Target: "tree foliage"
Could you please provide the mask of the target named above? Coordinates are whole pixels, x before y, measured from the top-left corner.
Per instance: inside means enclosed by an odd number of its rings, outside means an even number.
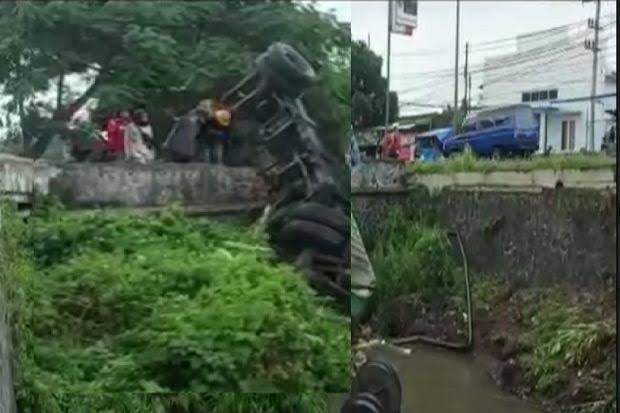
[[[286,41],[324,70],[316,104],[310,105],[311,114],[322,120],[322,133],[337,134],[339,129],[346,130],[346,118],[337,118],[349,104],[345,97],[347,69],[342,63],[342,56],[349,56],[350,33],[331,17],[318,12],[313,7],[288,1],[115,1],[88,1],[7,1],[0,4],[0,84],[11,99],[6,109],[21,114],[45,92],[56,95],[54,112],[55,118],[66,119],[72,110],[91,97],[99,98],[103,109],[119,108],[139,104],[145,105],[156,117],[167,109],[183,111],[200,99],[217,96],[237,81],[252,65],[255,57],[275,41]],[[88,84],[78,91],[67,89],[66,79],[70,76],[81,76]]]
[[[356,127],[369,127],[383,125],[385,121],[385,93],[387,82],[385,78],[381,76],[382,58],[376,54],[362,41],[352,42],[351,49],[352,114]],[[389,122],[393,122],[398,119],[398,95],[391,91],[390,94],[390,113]]]

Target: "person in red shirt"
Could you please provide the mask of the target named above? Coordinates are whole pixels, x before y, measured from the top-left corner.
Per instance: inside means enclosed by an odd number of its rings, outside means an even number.
[[[397,159],[401,143],[401,136],[398,129],[398,124],[394,124],[389,130],[389,132],[384,138],[382,146],[382,157],[387,158]]]
[[[120,158],[124,157],[125,147],[125,130],[131,119],[130,114],[128,110],[122,110],[109,120],[106,127],[107,135],[107,148],[108,154],[115,158]]]

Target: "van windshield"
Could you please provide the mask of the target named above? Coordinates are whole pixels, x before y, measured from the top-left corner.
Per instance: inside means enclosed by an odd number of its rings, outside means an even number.
[[[521,108],[517,108],[515,114],[515,123],[517,128],[537,128],[538,126],[532,110],[528,107],[523,107]]]
[[[428,137],[417,138],[417,147],[420,149],[426,149],[433,148],[437,145],[435,145],[435,141],[436,137],[432,136]]]

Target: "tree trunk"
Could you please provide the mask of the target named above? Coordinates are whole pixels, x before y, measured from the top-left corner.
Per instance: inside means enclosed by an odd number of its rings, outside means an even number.
[[[64,85],[64,71],[62,71],[59,76],[57,84],[56,104],[55,111],[58,112],[61,110],[62,106],[62,101]]]
[[[54,119],[59,121],[68,122],[72,116],[73,112],[86,103],[87,100],[94,95],[101,83],[99,76],[88,89],[80,96],[72,102],[65,105],[60,105],[60,107],[57,107],[53,116]]]

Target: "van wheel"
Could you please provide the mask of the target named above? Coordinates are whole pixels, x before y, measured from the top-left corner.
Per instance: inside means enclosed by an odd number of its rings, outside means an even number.
[[[502,156],[502,153],[501,148],[495,147],[492,152],[491,158],[496,161],[500,160]]]

